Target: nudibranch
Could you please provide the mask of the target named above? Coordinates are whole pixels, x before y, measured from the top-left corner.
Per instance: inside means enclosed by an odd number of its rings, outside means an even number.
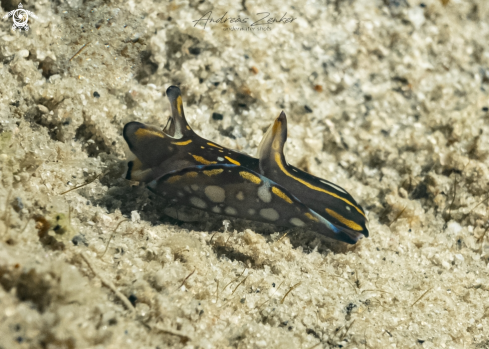
[[[153,192],[164,197],[173,203],[232,217],[236,217],[288,227],[303,227],[317,232],[333,239],[353,244],[363,237],[368,237],[367,218],[364,210],[347,191],[335,184],[307,173],[287,163],[284,154],[284,147],[287,137],[287,125],[286,114],[282,112],[265,134],[258,148],[257,158],[232,150],[198,136],[189,126],[185,117],[180,89],[175,86],[171,86],[165,91],[171,105],[171,118],[164,130],[137,122],[130,122],[125,125],[123,135],[132,153],[132,158],[128,162],[127,179],[143,182]]]

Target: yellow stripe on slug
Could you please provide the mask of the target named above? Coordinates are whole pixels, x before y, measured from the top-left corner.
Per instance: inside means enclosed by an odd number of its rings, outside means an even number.
[[[217,175],[223,172],[225,170],[221,169],[213,169],[215,170],[211,170],[203,171],[205,175],[210,176],[208,177],[215,175]]]
[[[248,180],[256,184],[260,184],[261,183],[261,179],[260,178],[256,176],[251,173],[243,171],[242,171],[238,173],[240,174],[240,176],[247,180]]]
[[[137,158],[132,161],[133,164],[132,169],[134,171],[138,171],[142,169],[143,165],[141,161]]]
[[[288,203],[291,204],[293,203],[291,199],[284,193],[278,188],[276,187],[272,187],[272,192],[276,195],[284,200]]]
[[[210,142],[206,143],[210,146],[221,149],[223,149],[223,148],[214,144]]]
[[[139,181],[144,179],[144,177],[152,171],[151,168],[143,169],[143,165],[141,161],[137,158],[132,161],[129,161],[133,164],[130,167],[128,162],[128,172],[126,175],[127,179]]]
[[[217,162],[213,161],[209,161],[204,158],[200,156],[194,155],[189,153],[194,159],[200,163],[204,164],[205,165],[217,164]]]
[[[142,128],[140,128],[134,133],[137,138],[143,138],[153,135],[151,136],[156,136],[161,138],[165,138],[164,135],[156,131],[151,130]]]
[[[178,112],[178,113],[181,117],[182,113],[182,102],[183,104],[181,96],[178,96],[176,100],[176,104]]]
[[[174,175],[176,176],[173,176],[167,179],[166,182],[171,184],[174,183],[175,183],[180,180],[182,176],[178,175]]]
[[[191,140],[186,140],[188,141],[176,142],[172,142],[172,144],[180,146],[187,145],[191,143],[193,141]]]
[[[323,192],[327,194],[343,201],[349,205],[355,208],[360,214],[366,218],[365,214],[356,206],[353,204],[348,200],[336,194],[315,186],[307,182],[306,181],[296,177],[287,171],[283,165],[281,161],[281,158],[279,153],[275,153],[275,160],[277,164],[283,173],[311,189],[316,191]]]
[[[280,130],[281,128],[281,122],[277,119],[274,124],[272,129],[272,133],[274,140],[272,143],[272,149],[276,150],[277,152],[280,148],[280,138],[276,136]]]
[[[317,221],[319,220],[310,213],[305,213],[305,216],[311,220],[315,222],[319,222]]]
[[[334,211],[327,208],[324,210],[333,217],[345,225],[352,229],[356,231],[361,231],[363,230],[362,227],[353,221],[346,218]]]
[[[236,165],[240,166],[241,164],[237,161],[229,157],[225,156],[225,160],[226,159],[233,164]]]

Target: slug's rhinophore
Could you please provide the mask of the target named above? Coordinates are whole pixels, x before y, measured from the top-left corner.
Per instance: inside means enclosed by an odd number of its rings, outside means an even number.
[[[163,130],[136,122],[131,122],[125,125],[123,135],[134,157],[128,163],[127,179],[145,182],[151,191],[163,196],[171,202],[189,206],[199,209],[224,215],[292,227],[305,227],[337,240],[353,244],[364,236],[368,237],[367,221],[364,210],[344,189],[328,181],[321,179],[288,164],[285,160],[283,149],[287,136],[287,121],[283,111],[263,138],[258,150],[259,159],[228,149],[198,136],[188,125],[184,114],[180,88],[171,85],[166,92],[171,104],[172,116],[167,127]]]

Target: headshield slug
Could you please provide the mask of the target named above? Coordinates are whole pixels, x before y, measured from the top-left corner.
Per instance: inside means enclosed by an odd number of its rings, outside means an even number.
[[[185,117],[180,89],[171,85],[166,92],[171,105],[172,116],[164,130],[137,122],[131,122],[125,125],[123,135],[133,155],[133,159],[128,162],[127,178],[145,183],[151,191],[166,198],[172,203],[176,203],[219,214],[291,227],[304,227],[334,239],[353,244],[363,237],[368,237],[367,219],[363,209],[346,190],[324,179],[319,178],[288,164],[285,159],[284,148],[287,137],[287,120],[284,111],[280,114],[263,138],[259,146],[257,158],[232,150],[198,136],[189,126]]]

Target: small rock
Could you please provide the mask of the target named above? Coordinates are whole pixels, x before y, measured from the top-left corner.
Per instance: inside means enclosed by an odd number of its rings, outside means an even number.
[[[212,115],[212,119],[215,120],[223,120],[223,115],[219,113],[214,112]]]
[[[133,223],[137,223],[140,222],[141,219],[139,213],[135,210],[133,211],[131,211],[131,219]]]
[[[84,235],[77,235],[73,237],[72,242],[75,246],[83,245],[88,246],[87,240],[86,239]]]
[[[47,114],[49,113],[49,109],[43,105],[37,105],[37,106],[39,110],[42,114]]]

